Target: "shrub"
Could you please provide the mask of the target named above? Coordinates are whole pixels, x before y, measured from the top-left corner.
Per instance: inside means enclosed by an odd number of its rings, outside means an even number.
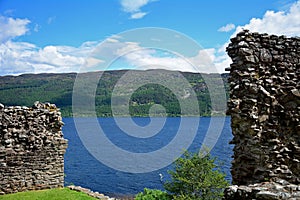
[[[225,174],[220,171],[215,164],[215,158],[213,158],[208,154],[204,156],[200,156],[197,154],[192,155],[186,151],[183,157],[179,158],[175,161],[175,167],[174,171],[168,171],[171,176],[171,180],[164,184],[164,188],[172,194],[174,199],[181,200],[189,200],[187,199],[195,200],[199,200],[203,199],[208,200],[213,200],[220,199],[223,195],[223,189],[230,184],[225,180]]]
[[[150,189],[145,188],[144,191],[145,192],[142,192],[136,195],[135,200],[170,200],[172,199],[170,195],[166,194],[168,193],[160,190]]]

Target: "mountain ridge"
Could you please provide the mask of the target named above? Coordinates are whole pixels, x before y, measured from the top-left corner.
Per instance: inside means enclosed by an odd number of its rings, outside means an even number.
[[[199,114],[202,116],[211,115],[211,103],[208,90],[204,80],[203,75],[211,81],[216,81],[222,78],[223,86],[226,90],[226,94],[228,94],[227,73],[221,74],[211,73],[213,74],[203,74],[191,72],[184,72],[154,69],[144,71],[140,70],[116,70],[92,72],[80,73],[52,73],[30,74],[23,74],[16,76],[10,75],[0,76],[0,103],[7,105],[20,105],[31,106],[35,101],[46,102],[50,102],[56,104],[61,110],[63,116],[72,116],[72,93],[75,80],[78,75],[83,75],[87,77],[87,80],[92,77],[97,78],[101,77],[98,83],[95,98],[96,112],[97,116],[104,117],[112,116],[111,107],[111,96],[114,88],[122,76],[129,72],[133,73],[133,77],[141,77],[150,72],[156,73],[162,80],[167,79],[173,84],[180,86],[176,78],[181,75],[187,80],[194,91],[197,97],[199,105]],[[148,116],[149,109],[155,104],[160,104],[165,107],[168,116],[182,116],[179,101],[181,101],[181,96],[178,98],[166,87],[156,84],[147,84],[138,88],[133,92],[131,97],[126,98],[130,98],[129,109],[131,116]],[[136,82],[132,81],[131,84],[126,85],[127,89],[134,88]],[[125,98],[126,93],[122,94],[116,98]],[[196,115],[192,111],[186,115]],[[187,94],[182,94],[183,97],[187,98]],[[157,116],[162,115],[158,111]]]

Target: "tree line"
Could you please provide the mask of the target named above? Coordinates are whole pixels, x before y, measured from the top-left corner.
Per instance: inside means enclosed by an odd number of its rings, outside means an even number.
[[[19,105],[32,106],[35,101],[46,102],[50,102],[56,104],[61,110],[63,117],[72,116],[72,95],[73,87],[77,74],[73,73],[50,74],[45,73],[41,74],[25,74],[18,76],[0,76],[0,103],[9,106]],[[182,116],[180,102],[187,98],[183,93],[179,98],[168,88],[158,84],[145,84],[134,91],[130,97],[126,93],[113,98],[129,98],[129,110],[131,116],[148,116],[149,110],[153,105],[158,104],[164,107],[167,116]],[[128,71],[126,70],[118,70],[114,71],[105,71],[102,75],[98,83],[95,98],[96,114],[100,117],[107,117],[112,116],[111,105],[112,92],[119,79]],[[190,104],[191,110],[185,115],[197,115],[206,116],[211,115],[212,111],[210,95],[204,80],[200,73],[180,72],[189,83],[196,95],[199,106],[199,113],[194,112]],[[214,74],[208,75],[211,80],[222,78],[227,95],[228,93],[228,86],[227,82],[228,74],[221,74],[221,76]],[[128,88],[133,88],[134,82],[125,86]],[[154,114],[161,115],[160,110],[156,110]],[[138,77],[144,71],[136,71]],[[162,79],[164,78],[164,73],[159,73]],[[92,75],[99,72],[94,72],[89,74]],[[177,84],[175,78],[174,79],[174,84]]]

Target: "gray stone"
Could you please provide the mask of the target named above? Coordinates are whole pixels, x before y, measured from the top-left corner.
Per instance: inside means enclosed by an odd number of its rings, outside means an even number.
[[[118,199],[107,197],[109,196],[105,196],[105,195],[98,192],[94,192],[89,189],[81,187],[82,186],[76,186],[72,185],[70,186],[66,186],[70,189],[76,191],[85,193],[90,196],[98,199],[105,200],[116,200]]]
[[[295,88],[296,89],[293,89],[291,90],[292,94],[293,94],[298,97],[300,97],[300,91],[299,90]]]
[[[241,48],[239,49],[240,53],[240,54],[245,55],[252,55],[253,54],[253,50],[252,50],[248,48]]]
[[[256,198],[264,200],[274,200],[272,199],[276,200],[279,199],[279,194],[273,193],[274,192],[265,191],[261,191],[256,194]]]
[[[251,63],[255,63],[256,61],[255,57],[252,55],[248,56],[245,56],[245,61],[247,61]]]
[[[260,55],[260,60],[263,62],[271,62],[272,60],[272,56],[269,50],[264,48],[262,50],[261,48]]]
[[[292,191],[296,192],[300,181],[300,142],[300,98],[300,75],[299,71],[300,51],[300,42],[298,39],[266,34],[252,33],[248,31],[243,31],[235,37],[231,39],[231,42],[228,46],[228,54],[232,59],[230,74],[230,95],[227,113],[231,115],[231,123],[233,138],[231,143],[234,144],[234,158],[231,169],[232,177],[232,182],[236,184],[249,186],[253,190],[249,193],[244,187],[239,186],[236,193],[228,189],[235,195],[239,195],[245,192],[248,196],[241,197],[238,199],[252,199],[249,197],[257,193],[260,198],[278,198],[285,199],[298,198],[293,196]],[[262,183],[257,188],[268,188],[256,191],[250,185],[254,183]]]
[[[268,97],[270,97],[271,96],[269,92],[262,86],[260,84],[259,89],[259,90],[263,92],[263,94],[264,94]]]
[[[292,197],[300,198],[300,192],[294,192],[292,195]]]
[[[292,197],[292,194],[285,192],[279,192],[279,195],[280,199],[288,199]]]
[[[238,46],[241,47],[249,47],[248,43],[244,41],[242,41],[238,43]]]
[[[67,147],[67,142],[63,137],[61,130],[63,125],[61,115],[58,109],[52,104],[44,104],[36,101],[35,105],[31,108],[16,106],[5,107],[0,114],[0,130],[4,137],[0,137],[0,193],[3,194],[28,190],[43,189],[58,187],[63,187],[64,183],[64,163],[63,156]],[[46,138],[45,142],[42,141]]]

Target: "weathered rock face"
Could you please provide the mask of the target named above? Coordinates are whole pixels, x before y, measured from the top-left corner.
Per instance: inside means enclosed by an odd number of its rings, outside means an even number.
[[[238,186],[234,185],[227,188],[226,189],[224,193],[224,199],[229,200],[280,200],[278,199],[295,200],[300,199],[300,186],[293,184],[290,183],[282,179],[274,179],[274,181],[270,182],[265,182],[253,184],[246,186]]]
[[[230,99],[228,105],[228,112],[231,116],[231,124],[234,137],[231,143],[235,144],[234,151],[234,159],[232,165],[232,176],[233,184],[244,185],[262,182],[276,178],[280,178],[294,184],[300,184],[300,37],[290,37],[253,33],[246,30],[238,33],[236,37],[231,39],[231,42],[227,48],[228,55],[231,57],[233,62],[228,70],[230,70]]]
[[[67,141],[63,137],[61,129],[63,124],[60,112],[54,104],[44,104],[36,102],[32,108],[22,107],[18,106],[12,107],[6,107],[0,104],[0,194],[4,194],[9,193],[27,190],[52,188],[57,187],[62,187],[64,183],[64,154],[67,147]]]

